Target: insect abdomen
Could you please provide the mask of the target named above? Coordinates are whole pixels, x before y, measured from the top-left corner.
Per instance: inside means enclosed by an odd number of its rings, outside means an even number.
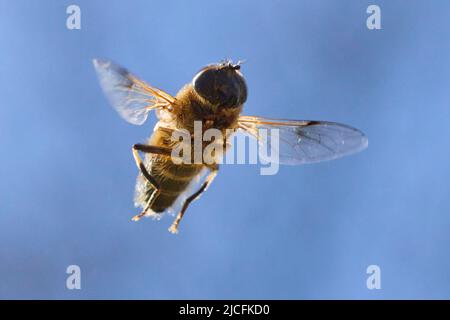
[[[192,180],[197,176],[201,169],[201,166],[197,165],[176,165],[172,163],[167,163],[161,170],[159,169],[152,170],[152,175],[153,173],[160,178],[156,178],[160,186],[159,193],[150,209],[158,213],[163,211],[172,206],[175,201],[186,189]],[[153,192],[153,187],[151,187]]]
[[[151,176],[155,178],[159,185],[159,191],[152,203],[149,209],[156,213],[160,213],[171,207],[177,199],[187,188],[192,180],[201,172],[203,165],[199,164],[174,164],[168,156],[153,154],[148,154],[145,158],[145,165]],[[142,175],[139,175],[136,191],[136,204],[144,208],[147,204],[151,196],[155,189]],[[171,147],[170,136],[165,130],[157,129],[149,140],[149,144],[154,146]]]

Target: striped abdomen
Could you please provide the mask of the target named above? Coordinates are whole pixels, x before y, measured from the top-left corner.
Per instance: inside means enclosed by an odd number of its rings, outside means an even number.
[[[149,209],[156,213],[160,213],[171,207],[179,196],[185,191],[192,180],[201,172],[203,165],[199,164],[174,164],[169,157],[161,155],[151,154],[146,154],[144,163],[151,176],[155,178],[159,185],[159,192]],[[137,182],[136,189],[135,204],[145,208],[155,188],[140,174]],[[147,143],[151,145],[171,148],[170,133],[161,129],[157,129]]]

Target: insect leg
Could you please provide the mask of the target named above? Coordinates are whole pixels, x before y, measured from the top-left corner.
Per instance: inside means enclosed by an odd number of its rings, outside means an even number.
[[[146,205],[142,211],[142,212],[137,215],[133,216],[132,221],[139,221],[142,217],[146,215],[147,212],[160,192],[159,189],[154,189]]]
[[[206,191],[211,182],[213,181],[216,176],[218,172],[218,165],[215,165],[210,167],[211,171],[207,177],[206,177],[205,181],[199,189],[185,200],[181,209],[176,218],[172,224],[169,229],[170,232],[174,234],[178,232],[178,226],[186,210],[192,201],[196,200],[202,193]]]
[[[159,189],[157,181],[150,175],[145,166],[139,154],[139,150],[144,153],[149,153],[163,155],[170,155],[172,150],[168,148],[149,145],[135,144],[132,148],[133,155],[137,166],[147,180],[155,189]]]
[[[158,182],[151,175],[146,168],[139,154],[139,152],[156,154],[165,155],[169,154],[170,156],[171,149],[162,147],[147,145],[139,144],[135,144],[132,149],[133,155],[137,166],[140,170],[143,175],[149,183],[153,186],[154,190],[151,195],[144,209],[140,214],[136,215],[132,218],[133,221],[137,221],[144,216],[153,203],[160,191]]]

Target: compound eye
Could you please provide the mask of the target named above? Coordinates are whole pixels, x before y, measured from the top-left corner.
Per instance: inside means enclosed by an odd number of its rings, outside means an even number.
[[[211,103],[215,104],[220,102],[220,97],[217,93],[217,80],[221,71],[216,69],[206,69],[201,71],[194,77],[193,81],[193,85],[196,92],[205,99]]]
[[[198,73],[193,80],[193,86],[196,92],[202,97],[211,103],[226,108],[231,107],[235,107],[245,102],[247,97],[247,89],[243,76],[234,68],[219,66],[215,66],[213,67],[208,67]]]

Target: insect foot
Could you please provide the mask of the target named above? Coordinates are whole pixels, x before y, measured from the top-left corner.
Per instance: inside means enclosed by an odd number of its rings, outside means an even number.
[[[132,217],[132,221],[135,221],[136,222],[140,220],[140,219],[145,215],[141,213],[141,214],[136,215]]]
[[[173,224],[169,227],[168,231],[173,234],[178,234],[178,227],[175,223]]]

